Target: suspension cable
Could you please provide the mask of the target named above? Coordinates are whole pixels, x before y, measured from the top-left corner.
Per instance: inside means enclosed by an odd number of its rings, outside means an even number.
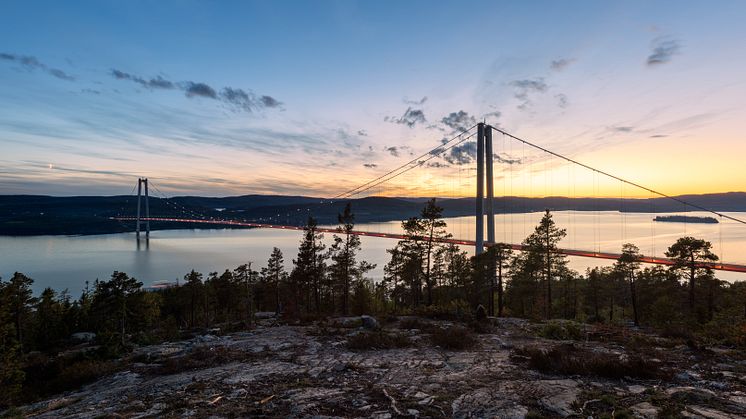
[[[688,202],[679,198],[660,192],[639,184],[611,174],[560,154],[551,151],[507,132],[494,126],[488,125],[488,127],[494,130],[525,144],[580,166],[603,175],[620,181],[640,189],[642,189],[662,197],[667,198],[680,203],[686,206],[690,206],[698,209],[746,225],[746,221],[694,204]]]
[[[475,128],[478,124],[475,124],[467,129],[462,131],[437,147],[390,171],[376,178],[357,187],[341,193],[330,199],[345,198],[356,195],[371,188],[359,190],[402,169],[412,164],[417,163],[421,159],[426,157],[429,155],[436,156],[447,150],[442,148],[444,146],[460,137]],[[464,142],[461,139],[457,144]],[[455,145],[455,144],[447,148],[449,149]],[[391,178],[397,177],[395,175]]]

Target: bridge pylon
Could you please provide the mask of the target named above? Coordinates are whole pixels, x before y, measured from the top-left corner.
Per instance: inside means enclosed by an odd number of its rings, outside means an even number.
[[[150,230],[149,194],[148,185],[148,178],[138,178],[138,186],[137,188],[138,192],[137,207],[136,230],[136,234],[138,241],[140,237],[141,226],[144,222],[145,228],[146,240],[149,240]],[[142,220],[141,213],[143,193],[143,184],[144,186],[144,199],[145,221]]]
[[[478,255],[482,254],[484,250],[484,219],[487,214],[487,239],[488,243],[494,244],[495,240],[494,209],[494,194],[492,128],[480,122],[477,126],[477,172],[475,212],[476,220],[475,226],[476,230],[475,239],[476,243],[475,254]],[[485,179],[486,181],[486,202],[485,199]]]

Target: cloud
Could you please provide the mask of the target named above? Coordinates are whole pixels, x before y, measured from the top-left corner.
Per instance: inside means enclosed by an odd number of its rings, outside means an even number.
[[[56,78],[68,81],[74,81],[76,78],[59,69],[50,67],[39,61],[36,57],[12,54],[8,53],[0,53],[0,60],[15,62],[20,64],[27,69],[32,71],[37,69],[43,71]]]
[[[377,168],[378,166],[377,164],[373,163],[366,163],[362,165],[367,168]]]
[[[358,130],[357,133],[357,135],[362,136],[368,136],[368,135],[367,131],[363,130]]]
[[[264,95],[260,98],[261,103],[265,106],[263,107],[272,108],[280,107],[283,103],[270,96]]]
[[[450,167],[449,165],[436,161],[434,162],[429,162],[427,163],[427,167],[436,168],[441,168]]]
[[[667,135],[663,134],[654,134],[656,135],[651,135],[650,138],[664,138],[668,137]]]
[[[630,126],[612,126],[614,127],[610,127],[610,130],[614,132],[621,133],[629,133],[633,131],[634,131],[634,127]]]
[[[394,117],[385,117],[383,121],[406,125],[410,128],[412,128],[418,123],[425,123],[426,119],[423,110],[419,109],[414,109],[409,106],[402,116],[398,118]]]
[[[476,141],[471,141],[452,147],[443,157],[448,163],[456,165],[461,165],[468,164],[476,159]]]
[[[484,119],[486,123],[496,126],[498,125],[497,121],[501,116],[502,115],[500,111],[493,111],[495,112],[490,112],[483,115],[482,114],[482,119]]]
[[[496,153],[494,155],[493,153],[493,158],[496,162],[501,163],[512,165],[515,164],[521,164],[522,162],[520,158],[512,158],[506,154],[502,156]]]
[[[192,97],[197,96],[214,99],[217,99],[217,94],[215,90],[210,86],[204,83],[194,82],[184,82],[183,87],[184,91],[188,97]],[[239,89],[228,89],[232,92],[238,91],[243,92]],[[237,100],[241,101],[241,98],[237,98]]]
[[[124,72],[116,69],[112,69],[110,74],[115,78],[121,80],[129,80],[141,85],[142,87],[150,89],[174,89],[176,84],[159,76],[158,77],[147,80],[141,77]]]
[[[561,108],[566,108],[568,105],[568,98],[565,94],[561,93],[559,93],[554,96],[557,101],[557,105]]]
[[[385,148],[385,151],[389,152],[392,156],[397,157],[399,157],[399,148],[395,146],[393,146]]]
[[[266,108],[277,108],[282,106],[281,102],[273,97],[266,95],[258,96],[252,92],[237,88],[229,87],[225,87],[219,92],[214,88],[206,83],[190,81],[178,82],[171,81],[159,76],[148,79],[112,68],[110,73],[112,77],[121,80],[131,81],[138,84],[143,87],[151,90],[156,89],[178,89],[184,92],[187,97],[191,98],[198,97],[212,99],[220,101],[228,105],[233,109],[239,111],[244,111],[249,113]]]
[[[446,116],[441,119],[441,123],[450,128],[454,132],[465,131],[467,130],[477,123],[475,117],[470,115],[466,111],[460,110],[456,112],[452,112]]]
[[[652,42],[652,52],[647,58],[646,62],[648,66],[653,66],[667,63],[671,60],[673,56],[679,53],[681,48],[679,41],[663,37],[657,37]]]
[[[560,59],[552,60],[550,64],[550,69],[554,71],[561,71],[576,61],[576,59],[572,58],[558,58]]]
[[[518,108],[524,110],[530,107],[532,103],[529,96],[535,93],[545,93],[549,87],[542,77],[532,79],[527,79],[515,80],[508,83],[511,86],[515,88],[514,97],[520,101]]]
[[[421,98],[423,99],[417,100],[410,100],[406,98],[402,99],[405,104],[412,105],[423,105],[428,99],[427,95]]]

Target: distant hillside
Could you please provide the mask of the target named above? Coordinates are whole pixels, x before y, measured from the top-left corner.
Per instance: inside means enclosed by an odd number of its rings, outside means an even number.
[[[318,197],[258,195],[248,195],[222,198],[189,196],[177,197],[166,200],[150,197],[151,215],[177,217],[185,215],[184,210],[218,218],[259,220],[275,223],[301,225],[310,213],[323,224],[333,224],[346,203],[351,201],[358,222],[402,220],[419,214],[426,198],[403,198],[371,197],[333,202]],[[132,223],[121,223],[108,218],[114,216],[135,215],[137,196],[94,196],[60,197],[33,195],[0,195],[0,235],[89,234],[115,233],[134,230]],[[540,198],[498,197],[495,203],[495,213],[516,213],[542,211],[547,208],[553,210],[647,212],[682,212],[696,210],[666,198],[644,199],[584,198],[550,197]],[[717,211],[746,211],[746,191],[719,194],[689,195],[678,197],[691,203]],[[471,198],[439,199],[446,217],[473,215],[476,200]],[[205,228],[204,224],[151,223],[152,229]]]

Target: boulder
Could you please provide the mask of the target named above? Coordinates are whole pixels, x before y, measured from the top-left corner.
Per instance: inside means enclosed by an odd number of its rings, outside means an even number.
[[[83,342],[93,342],[96,338],[96,334],[91,332],[78,332],[71,335],[71,339],[76,341]]]
[[[374,317],[366,315],[362,315],[361,317],[362,327],[369,330],[375,330],[379,328],[379,324],[378,322]]]

